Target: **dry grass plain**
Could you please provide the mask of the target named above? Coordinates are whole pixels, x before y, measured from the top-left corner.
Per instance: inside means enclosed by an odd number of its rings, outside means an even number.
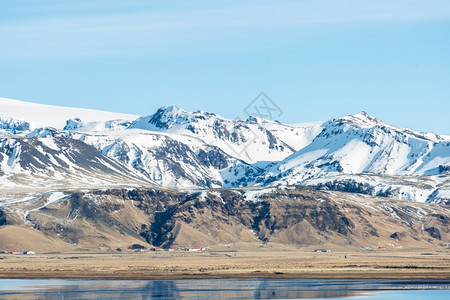
[[[351,278],[445,279],[450,280],[450,249],[420,249],[373,251],[367,251],[356,249],[350,251],[336,249],[328,253],[316,253],[311,249],[261,248],[247,247],[237,248],[217,247],[203,252],[150,252],[94,253],[70,253],[23,255],[0,254],[0,278],[94,278],[117,279],[169,279],[192,278]]]

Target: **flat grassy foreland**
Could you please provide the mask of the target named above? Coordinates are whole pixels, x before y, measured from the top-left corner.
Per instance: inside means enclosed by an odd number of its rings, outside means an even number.
[[[250,278],[254,277],[275,278],[356,278],[445,279],[450,280],[450,251],[446,249],[434,250],[419,249],[374,251],[341,249],[325,253],[317,253],[310,249],[246,249],[240,250],[223,247],[200,252],[177,251],[173,252],[145,252],[99,253],[69,253],[22,255],[0,254],[0,278],[94,278],[117,279],[167,279],[190,278]]]

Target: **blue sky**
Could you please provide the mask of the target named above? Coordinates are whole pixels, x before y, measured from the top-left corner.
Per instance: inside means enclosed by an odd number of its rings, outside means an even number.
[[[144,115],[153,113],[159,106],[176,105],[191,110],[212,111],[229,118],[244,117],[243,109],[263,90],[283,111],[280,122],[295,123],[322,120],[365,111],[395,125],[450,135],[450,0],[368,0],[190,1],[2,0],[0,4],[0,96],[41,103],[116,111]]]

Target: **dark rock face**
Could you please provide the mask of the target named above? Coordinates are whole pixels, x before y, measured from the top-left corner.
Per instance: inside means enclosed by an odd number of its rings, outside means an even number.
[[[450,172],[450,166],[439,165],[439,172],[440,174]]]
[[[331,182],[322,183],[315,186],[318,190],[330,190],[346,192],[353,193],[367,194],[371,195],[373,193],[373,189],[370,185],[357,182],[353,180],[335,180]],[[379,196],[387,196],[385,195],[376,195]]]
[[[391,233],[390,238],[397,239],[399,238],[399,236],[398,232],[396,232],[392,234]]]
[[[450,227],[450,218],[447,216],[440,214],[432,214],[432,215],[437,221],[438,224],[442,225],[444,232],[448,233],[450,230],[449,225]],[[448,204],[443,204],[446,205]]]
[[[162,120],[166,112],[165,113],[165,109],[161,108],[152,116],[152,117],[149,121],[149,123],[154,125],[158,128],[165,129],[169,128],[169,124],[168,124]]]
[[[213,166],[214,168],[218,169],[222,169],[227,168],[229,164],[228,157],[223,151],[218,148],[217,149],[211,150],[207,152],[201,149],[200,149],[198,154],[197,154],[200,161],[207,167]]]
[[[7,219],[7,215],[5,213],[1,208],[0,211],[0,226],[5,225],[9,224],[8,223]]]
[[[441,234],[439,229],[435,227],[428,227],[430,228],[426,228],[425,231],[429,233],[431,237],[441,240]]]
[[[390,238],[394,239],[398,241],[400,241],[407,236],[406,235],[404,232],[394,232],[394,233],[390,235]]]

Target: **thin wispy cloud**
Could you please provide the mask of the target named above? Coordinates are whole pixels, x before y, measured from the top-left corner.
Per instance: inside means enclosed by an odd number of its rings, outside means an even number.
[[[103,12],[97,8],[90,13],[70,13],[70,9],[65,10],[63,6],[58,8],[67,14],[47,15],[41,14],[18,18],[8,18],[0,23],[0,59],[6,60],[17,59],[54,59],[91,58],[109,56],[127,56],[169,53],[188,53],[192,51],[220,51],[226,44],[231,45],[230,49],[237,52],[239,47],[258,47],[259,41],[289,41],[306,27],[323,26],[363,22],[396,22],[450,19],[450,2],[439,0],[420,1],[416,0],[402,1],[332,0],[309,0],[307,1],[279,1],[275,3],[267,1],[257,1],[231,5],[209,5],[200,9],[186,6],[177,9],[161,7],[155,8],[145,7],[140,12],[120,9]],[[249,46],[246,42],[250,37],[255,42]],[[282,29],[283,37],[278,34]]]

